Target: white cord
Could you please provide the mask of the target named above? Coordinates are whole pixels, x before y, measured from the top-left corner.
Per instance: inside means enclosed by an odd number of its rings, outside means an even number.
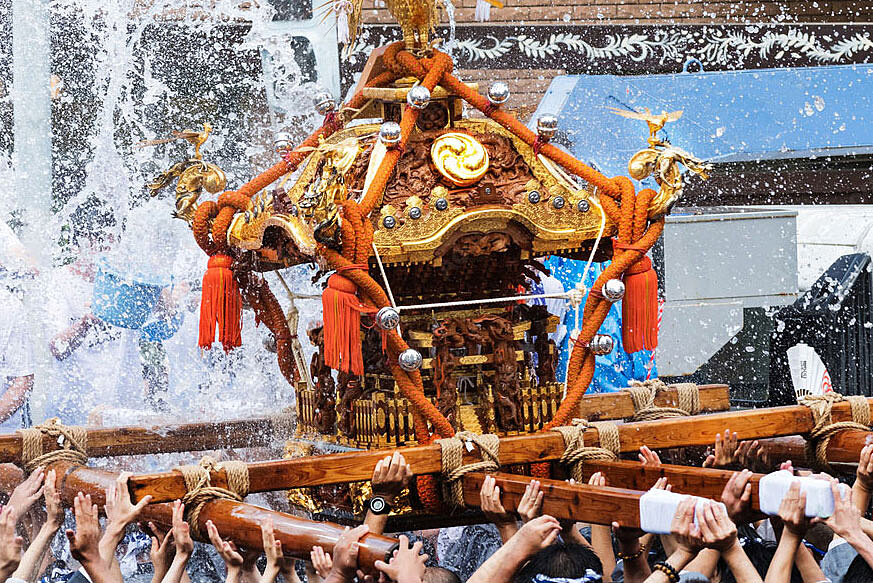
[[[602,207],[596,202],[593,194],[590,201],[600,210],[601,216],[601,222],[598,234],[579,282],[577,284],[576,288],[580,293],[580,295],[584,295],[585,291],[584,282],[585,282],[596,252],[598,248],[605,230],[606,220],[606,214]],[[570,343],[572,346],[576,341],[580,332],[580,311],[581,301],[574,307],[575,311],[574,328],[569,337]],[[565,378],[563,396],[565,399],[568,388],[570,359],[568,357],[565,367]]]
[[[569,300],[573,291],[568,292],[508,296],[493,298],[486,298],[471,300],[461,300],[455,301],[408,305],[395,307],[399,311],[421,309],[427,309],[451,307],[459,307],[495,303],[507,303],[537,299],[559,298]]]

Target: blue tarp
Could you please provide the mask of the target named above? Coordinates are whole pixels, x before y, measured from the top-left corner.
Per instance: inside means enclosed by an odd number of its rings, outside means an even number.
[[[626,175],[629,157],[646,146],[648,132],[645,122],[615,116],[610,107],[639,111],[647,107],[653,112],[683,110],[682,119],[667,125],[666,135],[672,143],[709,162],[859,154],[873,151],[873,65],[854,65],[787,69],[691,73],[643,76],[581,75],[555,77],[531,121],[532,126],[539,114],[557,114],[561,131],[569,140],[568,149],[573,155],[609,176]],[[599,332],[614,336],[616,349],[610,356],[598,357],[591,392],[620,390],[632,379],[645,379],[653,363],[649,351],[629,356],[621,348],[621,313],[616,303]],[[548,264],[567,289],[574,287],[581,274],[585,263],[552,257]],[[561,345],[559,376],[563,377],[570,346],[565,338]],[[589,287],[606,264],[594,268],[584,284]],[[563,320],[568,329],[573,329],[574,315],[572,311]],[[647,186],[657,188],[652,180]]]
[[[582,75],[557,77],[553,82],[535,114],[553,113],[558,116],[560,129],[570,138],[572,154],[610,176],[627,173],[628,158],[644,146],[648,131],[643,121],[622,118],[610,112],[609,107],[640,110],[647,107],[653,112],[683,110],[682,119],[667,126],[666,135],[673,144],[711,162],[873,152],[873,65],[848,65],[787,69],[775,69],[640,76]]]

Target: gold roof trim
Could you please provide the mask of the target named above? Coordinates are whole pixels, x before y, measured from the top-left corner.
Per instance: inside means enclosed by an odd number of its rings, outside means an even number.
[[[419,221],[407,221],[405,225],[392,230],[382,229],[375,231],[375,242],[384,263],[416,263],[432,261],[435,257],[435,251],[454,234],[506,231],[513,225],[522,226],[531,236],[533,253],[539,255],[580,248],[585,241],[597,238],[600,222],[600,210],[594,207],[588,212],[584,224],[574,223],[573,218],[583,215],[572,206],[550,213],[554,209],[546,203],[533,204],[520,203],[509,207],[497,205],[485,205],[464,211],[456,208],[441,212],[433,210]],[[608,224],[605,235],[612,234],[615,230],[614,225]]]
[[[385,101],[402,102],[406,103],[406,96],[412,87],[366,87],[362,89],[363,96],[367,99],[372,99]],[[440,86],[436,86],[431,93],[431,99],[443,99],[456,95]],[[465,83],[466,86],[478,92],[478,83]]]
[[[596,237],[600,227],[602,212],[597,204],[592,204],[586,213],[577,209],[578,202],[591,196],[586,190],[573,190],[551,172],[534,154],[533,149],[516,136],[492,120],[460,120],[454,128],[475,133],[493,133],[508,137],[533,172],[535,187],[545,196],[536,204],[525,201],[510,205],[491,204],[465,209],[452,205],[442,211],[433,208],[434,199],[429,202],[420,219],[406,217],[390,230],[383,226],[382,218],[388,213],[402,219],[401,211],[388,204],[378,211],[374,241],[384,263],[430,262],[435,259],[435,252],[456,233],[467,233],[512,230],[512,226],[521,226],[531,235],[531,250],[535,255],[575,250]],[[302,253],[314,255],[316,245],[310,229],[300,218],[285,214],[273,214],[273,204],[268,204],[263,212],[246,220],[244,215],[237,215],[228,232],[229,245],[255,250],[260,249],[266,228],[274,226],[282,229],[293,239]],[[291,203],[297,204],[305,189],[315,178],[323,153],[317,150],[312,153],[297,180],[287,193]],[[380,124],[363,124],[335,132],[324,144],[336,144],[351,137],[360,138],[376,135]],[[615,225],[607,219],[604,236],[615,233]],[[562,208],[555,208],[552,202],[559,195],[565,202]]]
[[[252,219],[247,224],[244,214],[239,214],[234,218],[228,231],[228,245],[248,250],[257,250],[261,248],[265,232],[270,227],[278,227],[287,233],[294,241],[300,252],[309,256],[314,256],[316,252],[316,243],[309,228],[299,218],[286,214],[272,214],[272,206],[267,206],[265,211]]]

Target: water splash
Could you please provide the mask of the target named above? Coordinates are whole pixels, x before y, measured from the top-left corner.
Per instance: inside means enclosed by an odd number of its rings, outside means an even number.
[[[244,313],[244,346],[228,355],[219,350],[203,353],[196,348],[200,280],[206,260],[184,223],[171,217],[173,190],[151,201],[143,187],[156,174],[191,154],[184,141],[143,149],[137,143],[167,136],[174,130],[210,122],[216,128],[204,150],[204,157],[225,169],[232,189],[275,161],[271,146],[273,132],[282,128],[301,138],[319,123],[311,106],[312,83],[308,83],[296,60],[296,47],[275,27],[273,7],[267,2],[150,0],[51,0],[53,68],[61,88],[53,105],[55,207],[41,233],[54,263],[42,267],[23,292],[36,302],[30,319],[41,331],[34,352],[41,368],[32,400],[35,422],[47,415],[77,411],[76,423],[92,419],[109,425],[230,418],[266,414],[293,403],[293,391],[279,373],[275,355],[263,350],[267,330],[255,327],[251,312]],[[174,307],[176,332],[157,341],[136,329],[119,328],[103,322],[90,327],[77,351],[61,361],[48,353],[48,341],[62,331],[68,331],[95,306],[91,281],[100,265],[125,281],[163,286],[160,301]],[[296,292],[312,293],[305,267],[285,276]],[[300,302],[301,325],[320,316],[316,302]],[[13,179],[9,162],[0,157],[0,186]],[[4,200],[4,209],[14,208],[15,200]],[[155,323],[154,311],[146,322]]]
[[[442,45],[442,49],[452,57],[453,52],[459,45],[456,35],[456,27],[455,8],[452,0],[443,0],[444,6],[447,16],[449,27],[449,39]]]

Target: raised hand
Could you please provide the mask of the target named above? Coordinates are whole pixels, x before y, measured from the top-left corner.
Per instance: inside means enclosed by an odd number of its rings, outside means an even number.
[[[866,536],[861,529],[860,513],[853,503],[853,497],[851,489],[844,498],[838,480],[829,478],[834,500],[834,513],[825,520],[818,518],[813,519],[812,523],[823,522],[837,535],[851,543],[859,540]]]
[[[528,484],[522,497],[517,507],[517,511],[523,522],[527,523],[536,518],[541,516],[544,497],[544,493],[540,490],[541,484],[538,480],[531,480]]]
[[[480,491],[480,508],[487,519],[498,527],[498,529],[507,525],[516,525],[516,519],[513,514],[505,510],[500,499],[500,488],[496,484],[496,480],[491,476],[486,476],[482,484]]]
[[[42,497],[45,474],[43,467],[39,467],[14,489],[7,504],[12,510],[14,514],[16,522],[32,507],[34,503]]]
[[[261,583],[272,583],[279,574],[285,561],[281,542],[275,538],[274,527],[272,519],[268,519],[261,523],[262,540],[264,552],[266,559],[266,567],[261,579]]]
[[[97,505],[93,504],[90,496],[79,492],[74,501],[74,512],[76,520],[76,531],[67,530],[66,535],[68,539],[72,556],[81,563],[94,583],[121,583],[120,577],[115,580],[112,574],[110,562],[101,557],[99,549],[99,543],[101,536]]]
[[[752,485],[750,481],[752,474],[749,470],[745,469],[732,475],[726,484],[721,496],[721,502],[725,504],[729,517],[736,522],[750,522],[760,517],[760,515],[751,509],[751,501]]]
[[[232,570],[238,574],[243,565],[243,558],[236,547],[230,541],[226,541],[222,539],[215,524],[211,521],[207,521],[206,525],[209,539],[225,563],[228,569],[228,579],[230,579],[230,574]]]
[[[726,511],[720,504],[706,501],[697,512],[700,535],[707,547],[723,552],[738,544],[736,524],[731,520]]]
[[[144,508],[151,500],[152,496],[146,496],[139,504],[135,505],[131,502],[128,486],[128,479],[131,474],[123,471],[105,491],[105,504],[104,509],[107,519],[105,532],[100,544],[100,552],[103,559],[111,564],[116,574],[120,574],[120,567],[115,556],[115,550],[123,539],[128,525],[136,520]]]
[[[43,492],[46,508],[46,523],[56,531],[63,525],[65,515],[57,487],[56,470],[51,470],[46,474]]]
[[[170,534],[164,536],[162,543],[166,546],[168,538],[172,536],[175,554],[172,561],[162,579],[162,583],[180,583],[184,575],[187,563],[193,553],[194,545],[190,535],[190,527],[184,518],[185,506],[179,499],[173,503],[172,512],[172,529]],[[155,550],[157,538],[152,538],[152,554],[161,553],[161,549]],[[162,554],[164,558],[168,555],[169,550],[164,547]],[[155,573],[157,576],[158,564],[155,564]],[[152,524],[152,530],[157,532]]]
[[[738,462],[741,467],[752,469],[756,471],[769,471],[771,466],[770,453],[756,440],[752,441],[741,441],[738,446],[737,453]]]
[[[412,477],[412,471],[405,459],[399,451],[395,451],[392,456],[387,456],[376,464],[371,482],[372,488],[374,494],[388,498],[390,501],[401,493],[403,489],[407,487],[411,481]]]
[[[321,546],[314,546],[310,553],[310,557],[313,567],[318,575],[323,579],[327,578],[332,568],[333,562],[330,554],[326,553]]]
[[[862,448],[856,474],[856,485],[861,488],[869,494],[873,491],[873,444],[867,444]]]
[[[661,465],[661,461],[658,454],[654,451],[644,445],[640,448],[640,452],[638,456],[643,465],[657,466]]]
[[[547,515],[543,515],[533,519],[524,524],[513,539],[513,542],[517,542],[520,550],[530,556],[539,551],[546,548],[555,542],[561,531],[561,526],[559,521],[555,518]]]
[[[699,526],[694,523],[695,507],[696,500],[689,496],[680,502],[674,515],[671,525],[671,534],[675,537],[678,548],[690,555],[695,555],[699,550],[705,546]]]
[[[737,462],[737,433],[726,429],[723,436],[719,433],[716,434],[715,439],[714,450],[708,450],[708,454],[703,464],[703,467],[727,467]]]
[[[172,531],[176,553],[177,556],[184,555],[189,557],[193,553],[194,547],[193,541],[190,535],[190,527],[184,518],[185,505],[178,500],[173,503],[172,520]]]
[[[359,541],[363,537],[370,531],[368,525],[364,524],[352,529],[347,529],[339,538],[334,546],[334,552],[332,568],[329,576],[341,581],[350,580],[355,576],[360,545]]]
[[[127,472],[122,472],[111,486],[106,489],[106,501],[104,509],[108,521],[123,528],[136,521],[144,508],[150,503],[152,496],[150,495],[145,496],[138,504],[134,505],[131,500],[128,485],[128,480],[131,474]]]
[[[668,477],[660,477],[650,489],[659,489],[668,491],[672,491],[672,486],[668,484]]]
[[[399,546],[390,562],[376,561],[375,566],[378,570],[384,573],[397,583],[421,583],[426,568],[427,554],[421,554],[422,542],[417,540],[410,548],[408,538],[402,534],[399,538]]]
[[[810,520],[805,516],[806,500],[806,493],[802,492],[800,486],[800,482],[796,479],[790,486],[788,491],[780,504],[778,515],[782,522],[786,531],[801,539],[804,537],[810,525]]]
[[[74,512],[76,520],[76,530],[67,530],[66,535],[70,543],[71,553],[75,559],[84,564],[89,563],[100,563],[98,546],[101,535],[98,517],[97,505],[92,503],[90,495],[85,495],[79,492],[74,500]]]
[[[4,580],[10,576],[18,568],[22,553],[23,539],[16,535],[16,516],[11,506],[7,505],[0,513],[0,575]]]
[[[172,529],[165,532],[159,530],[155,523],[149,522],[148,526],[152,533],[150,537],[151,541],[151,546],[149,552],[151,562],[153,566],[154,572],[152,583],[160,583],[168,571],[172,560],[171,556],[174,550],[174,546],[170,543],[172,536]]]

